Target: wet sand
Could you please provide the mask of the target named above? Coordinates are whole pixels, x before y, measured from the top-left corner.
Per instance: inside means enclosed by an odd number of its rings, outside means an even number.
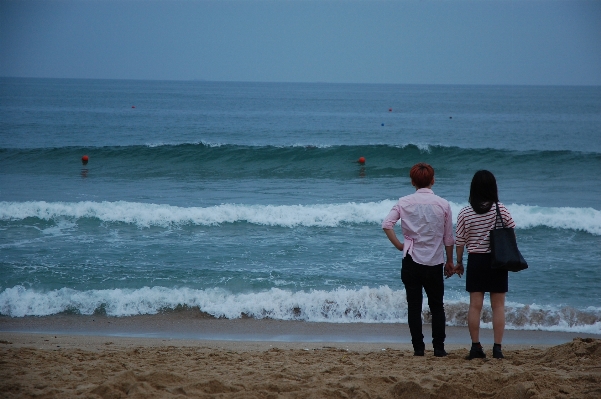
[[[286,321],[266,319],[261,320],[246,318],[230,320],[213,318],[196,310],[169,312],[153,315],[142,315],[127,317],[109,317],[102,315],[85,316],[81,315],[57,315],[45,317],[32,317],[14,318],[0,315],[0,331],[9,332],[31,332],[70,335],[88,335],[161,338],[180,340],[184,339],[199,340],[246,341],[372,343],[410,344],[410,334],[407,324],[359,323],[321,323],[298,321]],[[504,345],[556,345],[571,341],[575,337],[601,338],[601,335],[574,333],[518,330],[505,330]],[[469,346],[470,340],[466,327],[446,327],[447,345],[462,347]],[[481,329],[481,340],[483,344],[493,343],[492,329]],[[430,342],[431,330],[429,324],[424,324],[423,331],[426,343]]]
[[[468,398],[600,398],[601,391],[601,337],[577,334],[528,331],[508,331],[504,347],[506,360],[491,359],[492,331],[482,330],[487,359],[466,360],[470,339],[466,327],[449,328],[448,358],[435,358],[429,346],[425,357],[413,357],[405,325],[312,323],[246,319],[236,320],[215,320],[195,313],[177,312],[160,315],[125,318],[72,315],[30,318],[0,318],[0,398],[56,397],[109,398]],[[431,330],[426,325],[423,332],[427,337]]]

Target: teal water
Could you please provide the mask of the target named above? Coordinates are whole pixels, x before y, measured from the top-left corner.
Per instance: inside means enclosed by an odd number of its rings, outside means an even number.
[[[531,268],[510,276],[508,315],[510,328],[563,330],[601,333],[601,176],[601,87],[520,87],[288,84],[0,79],[0,314],[14,316],[103,312],[118,316],[151,313],[186,305],[220,317],[249,316],[339,322],[405,322],[404,289],[399,277],[400,257],[381,232],[380,224],[398,197],[412,193],[407,173],[413,164],[424,160],[436,168],[435,192],[451,201],[454,217],[467,202],[470,178],[477,169],[490,169],[497,177],[501,198],[516,219],[519,245]],[[449,324],[460,324],[468,299],[461,279],[445,281]],[[86,153],[91,161],[84,167],[79,159]],[[361,155],[368,160],[364,166],[355,162]]]

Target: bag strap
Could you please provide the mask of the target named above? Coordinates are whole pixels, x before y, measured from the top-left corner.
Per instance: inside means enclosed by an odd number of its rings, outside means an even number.
[[[498,221],[500,220],[502,228],[505,228],[505,225],[500,213],[498,202],[495,202],[496,211],[495,228],[496,230]]]

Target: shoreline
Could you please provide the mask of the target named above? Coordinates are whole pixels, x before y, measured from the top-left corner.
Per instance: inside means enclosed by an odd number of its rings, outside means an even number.
[[[120,337],[197,341],[254,342],[305,343],[345,343],[410,345],[411,339],[407,324],[391,323],[332,323],[245,318],[237,319],[216,319],[192,310],[169,312],[152,315],[141,315],[125,317],[113,317],[101,315],[72,315],[32,316],[20,318],[0,316],[0,335],[27,334],[39,334],[73,336]],[[571,341],[575,338],[592,338],[601,339],[601,335],[567,332],[559,332],[536,330],[505,330],[503,343],[507,345],[532,346],[549,346],[562,344]],[[462,347],[469,347],[470,339],[467,327],[446,326],[446,344]],[[492,330],[482,328],[480,334],[482,344],[492,344]],[[429,324],[424,324],[423,329],[426,345],[431,341],[431,328]]]

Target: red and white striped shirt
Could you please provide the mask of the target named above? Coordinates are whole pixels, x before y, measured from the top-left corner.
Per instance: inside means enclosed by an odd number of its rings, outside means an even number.
[[[496,208],[494,204],[487,213],[481,214],[477,214],[470,205],[465,207],[459,211],[456,228],[456,246],[467,246],[467,253],[490,253],[490,240],[489,236],[490,230],[495,229],[496,213]],[[505,227],[511,228],[515,228],[515,224],[509,212],[502,203],[498,202],[499,208]],[[497,227],[500,228],[501,224],[499,220]]]

